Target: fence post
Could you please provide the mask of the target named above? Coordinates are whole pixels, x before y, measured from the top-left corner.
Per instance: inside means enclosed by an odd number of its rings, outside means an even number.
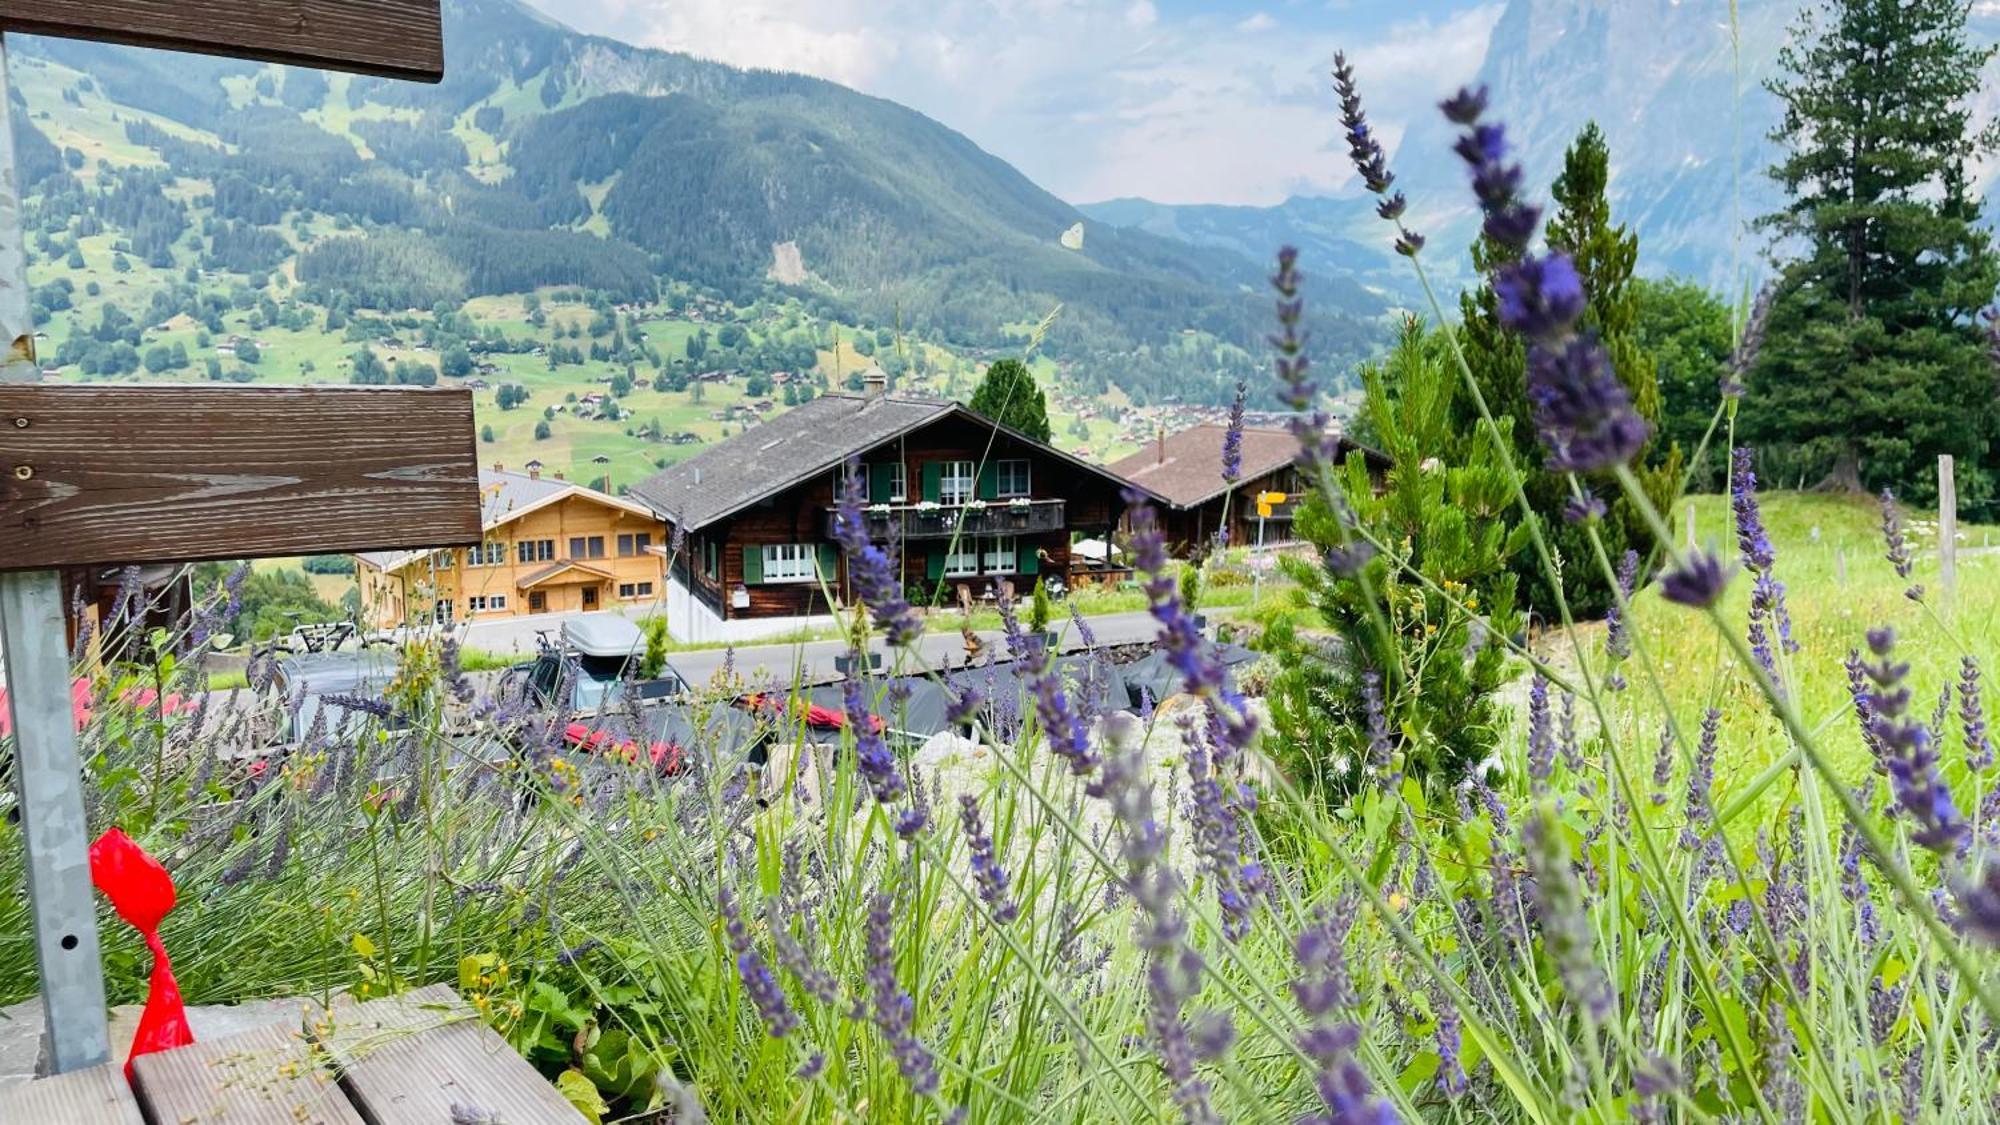
[[[1955,464],[1953,454],[1940,454],[1937,465],[1938,481],[1940,579],[1947,608],[1952,605],[1955,596],[1958,519],[1956,507]]]
[[[1690,500],[1686,503],[1685,516],[1686,549],[1690,552],[1697,550],[1696,517],[1696,506],[1694,501]]]

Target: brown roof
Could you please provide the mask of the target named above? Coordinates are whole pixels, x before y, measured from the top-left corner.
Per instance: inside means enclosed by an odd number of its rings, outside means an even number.
[[[1221,453],[1227,426],[1203,423],[1147,443],[1141,450],[1110,465],[1113,471],[1164,499],[1175,508],[1192,508],[1221,495],[1228,487],[1222,476]],[[1297,440],[1286,430],[1244,428],[1240,481],[1250,481],[1291,464],[1299,449]]]

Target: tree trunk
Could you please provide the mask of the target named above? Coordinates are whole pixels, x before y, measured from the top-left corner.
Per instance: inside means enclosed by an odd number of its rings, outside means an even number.
[[[1822,480],[1812,488],[1817,492],[1839,492],[1858,493],[1864,491],[1860,478],[1858,453],[1851,445],[1843,448],[1836,461]]]

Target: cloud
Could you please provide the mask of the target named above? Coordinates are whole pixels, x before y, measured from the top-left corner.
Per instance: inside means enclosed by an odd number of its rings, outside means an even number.
[[[1431,12],[1392,22],[1371,4],[1362,11],[1287,6],[1282,45],[1270,34],[1279,21],[1248,4],[1162,11],[1153,0],[533,0],[583,29],[730,63],[811,73],[907,104],[959,130],[1059,195],[1076,202],[1132,194],[1170,202],[1274,203],[1291,194],[1332,191],[1348,179],[1329,76],[1334,50],[1345,45],[1356,64],[1377,129],[1391,145],[1415,113],[1428,113],[1444,91],[1475,74],[1500,5],[1458,8],[1452,0],[1409,0],[1401,10]]]

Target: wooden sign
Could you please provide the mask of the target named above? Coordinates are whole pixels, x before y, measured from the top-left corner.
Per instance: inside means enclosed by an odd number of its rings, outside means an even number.
[[[392,387],[214,387],[202,385],[0,385],[0,571],[87,563],[145,563],[471,545],[481,540],[481,513],[471,391]]]
[[[180,50],[434,82],[444,77],[440,0],[0,0],[0,30]]]

